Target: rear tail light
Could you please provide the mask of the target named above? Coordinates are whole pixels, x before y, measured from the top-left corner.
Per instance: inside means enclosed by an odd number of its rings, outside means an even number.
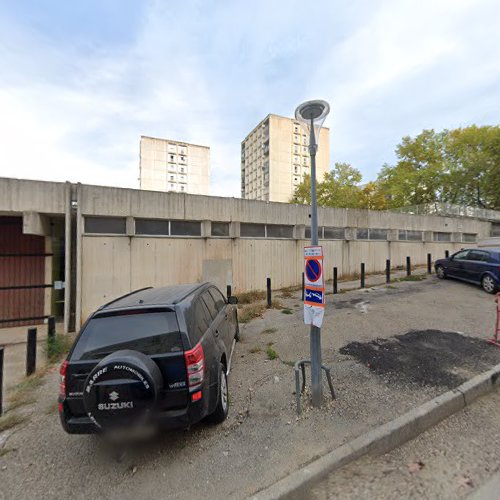
[[[66,377],[68,362],[66,359],[62,364],[59,371],[60,375],[60,384],[59,395],[61,399],[64,399],[66,395]]]
[[[200,342],[194,348],[184,353],[186,365],[188,381],[188,385],[190,392],[196,391],[204,380],[204,371],[205,365],[203,348]]]

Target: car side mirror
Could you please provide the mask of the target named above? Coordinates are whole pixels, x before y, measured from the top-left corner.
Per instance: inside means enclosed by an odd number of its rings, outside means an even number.
[[[234,305],[238,304],[238,298],[235,296],[230,296],[228,299],[228,303]]]

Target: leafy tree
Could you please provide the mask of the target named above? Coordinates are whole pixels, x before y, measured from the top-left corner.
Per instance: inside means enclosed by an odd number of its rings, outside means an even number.
[[[361,189],[360,196],[360,200],[359,207],[361,208],[373,210],[384,210],[388,208],[387,197],[384,191],[379,183],[371,181],[367,184]]]
[[[402,143],[396,147],[398,162],[395,166],[384,165],[378,177],[378,181],[386,195],[389,208],[429,203],[437,201],[441,198],[444,175],[446,171],[444,152],[444,145],[446,137],[446,132],[437,133],[432,130],[425,130],[414,139],[407,136],[403,138]]]
[[[350,207],[354,208],[359,206],[361,189],[358,185],[362,178],[361,172],[347,163],[336,163],[331,171],[325,174],[322,181],[317,182],[317,197],[319,206],[336,207]],[[311,181],[310,176],[306,175],[302,183],[297,188],[291,200],[292,203],[310,204],[311,200],[310,189],[311,191]]]
[[[443,201],[477,207],[500,210],[500,127],[486,126],[478,127],[474,125],[469,127],[456,129],[449,132],[446,141],[445,150],[449,171],[447,178],[448,182],[443,186]]]

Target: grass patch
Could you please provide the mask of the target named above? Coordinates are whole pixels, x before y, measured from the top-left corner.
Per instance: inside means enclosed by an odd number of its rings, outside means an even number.
[[[424,274],[419,274],[417,275],[412,275],[399,278],[392,280],[395,282],[402,282],[407,281],[416,282],[424,280],[428,277]]]
[[[250,304],[239,310],[238,315],[238,319],[240,323],[246,323],[257,317],[261,316],[266,310],[266,304]]]
[[[238,304],[250,304],[266,299],[266,292],[264,291],[260,291],[255,290],[243,293],[237,295],[238,300]]]
[[[266,349],[266,353],[269,360],[274,360],[278,358],[278,355],[276,351],[270,346]]]
[[[260,352],[261,352],[261,348],[257,346],[252,347],[249,351],[249,352],[253,354]]]
[[[292,310],[288,308],[285,308],[281,310],[281,313],[286,314],[293,314],[293,310]]]
[[[278,331],[277,328],[267,328],[265,329],[260,333],[265,334],[270,334],[274,333]]]
[[[277,299],[273,299],[271,302],[271,308],[276,309],[282,309],[284,307],[282,303],[278,300]]]
[[[27,418],[17,414],[8,414],[0,418],[0,432],[10,429],[20,424],[26,420],[26,419]]]
[[[397,287],[392,285],[386,285],[386,287],[384,288],[391,289],[397,289]]]
[[[2,447],[4,448],[0,448],[0,458],[6,455],[11,452],[17,451],[17,449],[16,448]]]
[[[36,401],[32,394],[38,388],[45,382],[43,378],[49,369],[46,367],[39,370],[34,374],[26,378],[15,386],[7,398],[8,401],[9,411],[22,406],[34,403]]]
[[[293,298],[295,294],[295,292],[301,289],[300,285],[297,287],[287,287],[280,290],[280,295],[278,295],[279,298],[288,299]]]
[[[72,344],[73,340],[70,336],[62,334],[57,334],[52,338],[48,338],[45,350],[49,361],[51,363],[57,362],[64,355],[68,352]]]

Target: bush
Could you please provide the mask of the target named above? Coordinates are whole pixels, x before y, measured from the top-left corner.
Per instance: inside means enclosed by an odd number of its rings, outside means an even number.
[[[70,336],[62,334],[58,334],[53,337],[48,337],[47,339],[46,352],[49,362],[52,363],[56,362],[68,352],[72,344],[72,339]]]

